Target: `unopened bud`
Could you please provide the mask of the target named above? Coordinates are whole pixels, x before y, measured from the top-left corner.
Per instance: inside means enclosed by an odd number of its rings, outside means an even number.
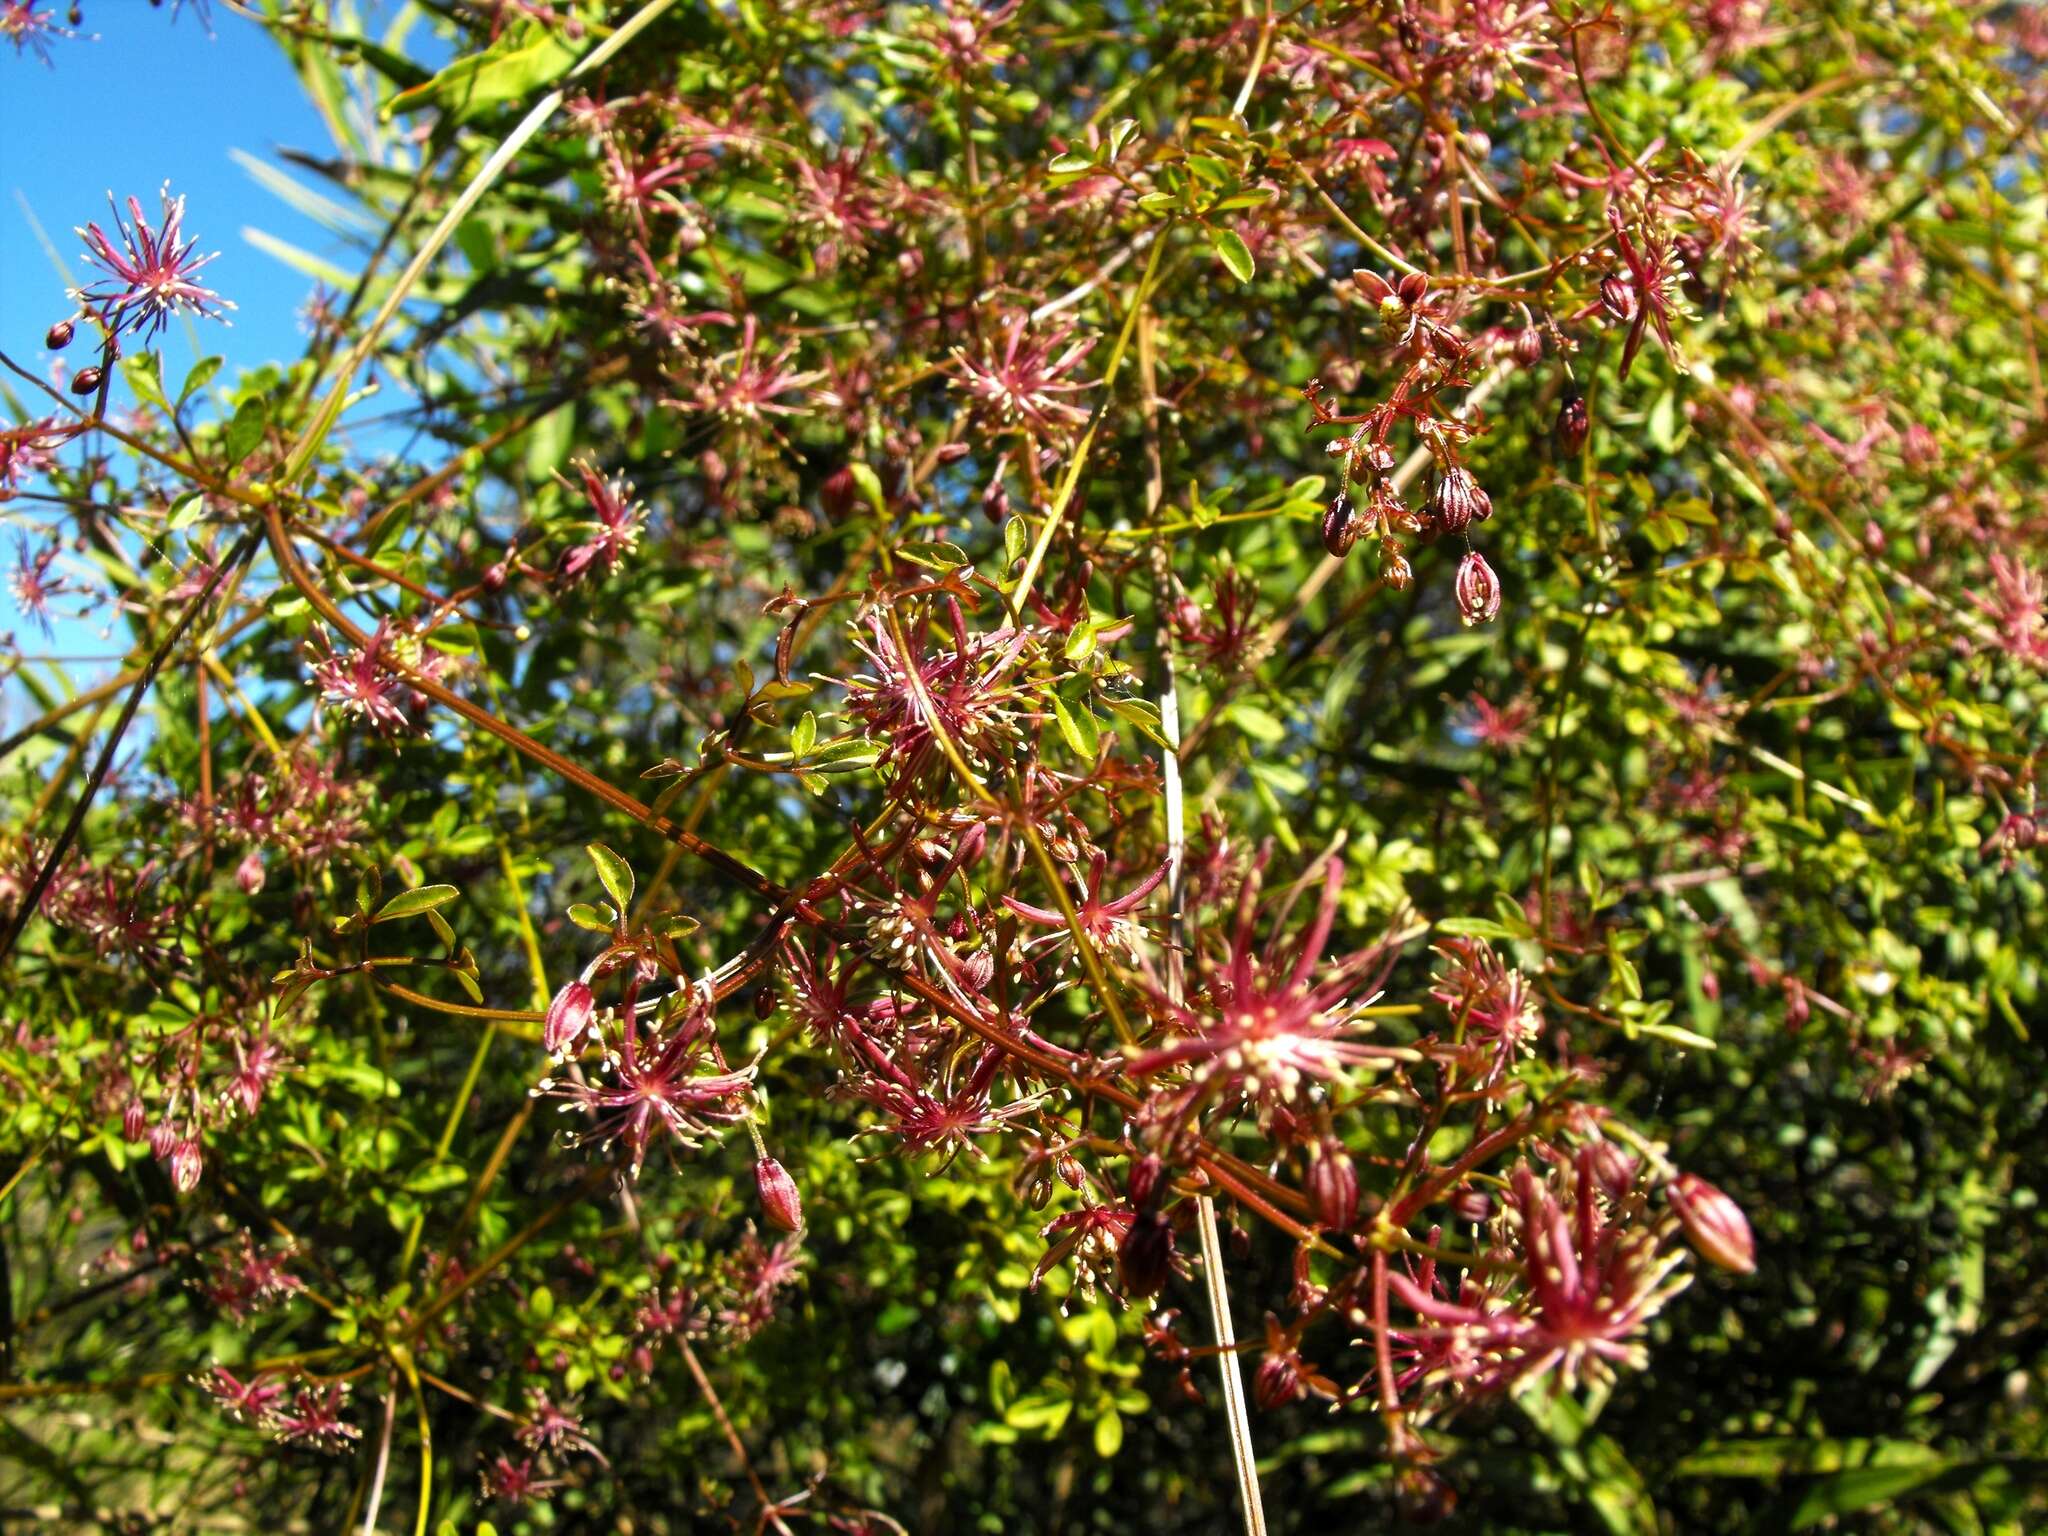
[[[1267,1353],[1255,1374],[1253,1389],[1255,1402],[1262,1411],[1271,1411],[1292,1401],[1301,1394],[1300,1372],[1293,1353]]]
[[[202,1169],[202,1153],[199,1143],[193,1139],[186,1139],[179,1142],[170,1155],[170,1174],[174,1187],[181,1193],[188,1193],[198,1185]]]
[[[124,1107],[122,1117],[122,1128],[125,1139],[131,1142],[140,1142],[147,1133],[146,1109],[140,1099],[130,1099]]]
[[[1719,1188],[1691,1173],[1682,1173],[1666,1188],[1667,1199],[1678,1217],[1692,1247],[1704,1259],[1718,1267],[1741,1275],[1755,1272],[1755,1241],[1749,1222],[1739,1205]]]
[[[574,1048],[590,1025],[595,1013],[594,996],[590,987],[579,979],[561,988],[552,1001],[546,1015],[543,1042],[544,1048],[552,1057],[566,1057]]]
[[[1174,1235],[1171,1225],[1159,1213],[1140,1215],[1124,1239],[1119,1250],[1120,1269],[1127,1292],[1137,1296],[1151,1296],[1163,1289],[1170,1273],[1174,1246]]]
[[[235,874],[236,883],[245,895],[254,896],[261,891],[265,883],[266,871],[260,852],[252,848],[238,864]]]
[[[756,1182],[764,1219],[771,1226],[786,1233],[801,1230],[803,1222],[800,1194],[793,1178],[777,1160],[771,1157],[762,1157],[755,1165]]]
[[[1635,310],[1635,296],[1628,282],[1617,274],[1609,274],[1602,279],[1599,285],[1599,294],[1601,306],[1611,318],[1618,322],[1625,322],[1633,318]]]
[[[1560,452],[1566,457],[1578,457],[1590,433],[1590,414],[1583,398],[1574,393],[1566,395],[1560,404],[1555,426],[1555,437]]]
[[[1326,1139],[1317,1149],[1309,1170],[1309,1188],[1318,1221],[1326,1228],[1340,1232],[1349,1230],[1358,1218],[1359,1191],[1356,1167],[1342,1145],[1333,1139]]]
[[[1460,535],[1474,522],[1482,522],[1490,517],[1493,509],[1490,498],[1466,468],[1453,464],[1438,477],[1432,499],[1432,506],[1442,533]]]
[[[1449,1200],[1450,1209],[1458,1219],[1477,1225],[1482,1225],[1493,1217],[1495,1206],[1492,1196],[1484,1189],[1468,1188],[1460,1191]]]
[[[1637,1159],[1614,1142],[1603,1139],[1591,1146],[1589,1160],[1592,1176],[1602,1193],[1615,1202],[1621,1200],[1636,1183]]]
[[[73,393],[83,396],[95,392],[100,386],[103,375],[100,367],[90,366],[75,373],[70,382],[70,387]]]
[[[67,319],[53,324],[46,333],[45,344],[48,349],[53,351],[62,350],[70,344],[74,334],[74,323]]]
[[[1491,621],[1498,613],[1502,602],[1498,578],[1482,555],[1474,551],[1467,554],[1460,564],[1455,581],[1455,595],[1463,622],[1468,626]]]
[[[1156,1210],[1166,1181],[1164,1163],[1156,1153],[1148,1153],[1132,1162],[1127,1179],[1127,1192],[1132,1205],[1137,1211],[1149,1213]]]
[[[1331,503],[1322,521],[1321,534],[1324,547],[1332,558],[1343,559],[1360,535],[1350,495],[1340,492]]]

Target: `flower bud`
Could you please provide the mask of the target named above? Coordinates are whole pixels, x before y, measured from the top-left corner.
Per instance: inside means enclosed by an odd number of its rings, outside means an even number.
[[[549,1055],[559,1058],[566,1057],[575,1047],[592,1022],[595,1010],[593,992],[582,980],[575,980],[562,987],[552,1001],[546,1015],[543,1044]]]
[[[122,1128],[125,1139],[131,1142],[141,1142],[147,1134],[146,1109],[140,1099],[130,1099],[124,1107],[122,1115]]]
[[[1387,541],[1382,547],[1380,577],[1384,585],[1394,591],[1405,591],[1413,582],[1412,567],[1401,548]]]
[[[159,1160],[166,1160],[180,1142],[175,1128],[167,1120],[159,1122],[149,1130],[147,1139],[152,1156]]]
[[[1491,621],[1499,612],[1501,597],[1498,579],[1484,557],[1475,551],[1467,553],[1460,565],[1455,579],[1455,595],[1463,622],[1468,626]]]
[[[75,373],[70,382],[72,392],[81,396],[91,394],[99,388],[102,380],[102,370],[97,366],[89,366]]]
[[[181,1193],[189,1193],[198,1185],[202,1169],[202,1155],[199,1143],[193,1139],[180,1140],[172,1152],[169,1160],[170,1174],[174,1187]]]
[[[1493,1197],[1486,1190],[1475,1188],[1465,1188],[1454,1195],[1449,1202],[1450,1209],[1458,1219],[1477,1225],[1482,1225],[1492,1218],[1495,1209]]]
[[[1169,1275],[1174,1248],[1174,1235],[1171,1225],[1157,1212],[1140,1216],[1122,1241],[1119,1252],[1119,1264],[1125,1287],[1134,1296],[1151,1296],[1163,1289]]]
[[[762,1157],[755,1165],[756,1182],[764,1219],[770,1226],[785,1232],[798,1232],[803,1224],[800,1194],[793,1178],[777,1160],[771,1157]]]
[[[1343,559],[1360,535],[1351,498],[1341,491],[1331,503],[1322,522],[1321,534],[1324,547],[1332,558]]]
[[[1255,1374],[1253,1389],[1254,1400],[1261,1411],[1271,1411],[1294,1400],[1301,1392],[1300,1373],[1292,1352],[1266,1354]]]
[[[1667,1187],[1666,1195],[1696,1253],[1715,1266],[1741,1275],[1755,1272],[1755,1243],[1750,1225],[1740,1206],[1720,1189],[1693,1174],[1683,1173]]]
[[[858,492],[857,483],[849,467],[842,466],[823,481],[819,489],[820,504],[828,519],[836,523],[844,520],[853,510]]]
[[[1311,1161],[1308,1183],[1318,1222],[1326,1228],[1340,1232],[1349,1230],[1357,1219],[1359,1203],[1358,1179],[1355,1165],[1341,1144],[1331,1137],[1319,1145]]]
[[[1453,535],[1464,533],[1471,523],[1488,519],[1493,511],[1490,498],[1464,466],[1452,465],[1439,476],[1431,499],[1441,532]]]
[[[1600,305],[1612,319],[1618,322],[1625,322],[1633,318],[1635,310],[1635,296],[1628,282],[1617,274],[1609,274],[1601,279],[1599,286]]]
[[[62,350],[70,344],[74,334],[74,323],[67,319],[53,324],[46,333],[45,346],[52,351]]]
[[[1555,438],[1560,453],[1567,458],[1578,457],[1590,432],[1590,416],[1585,401],[1576,392],[1565,396],[1560,404],[1555,426]]]
[[[1601,1191],[1611,1200],[1620,1201],[1635,1184],[1638,1164],[1636,1158],[1615,1143],[1603,1139],[1591,1146],[1589,1160],[1593,1179]]]
[[[1132,1162],[1127,1179],[1127,1193],[1133,1207],[1140,1212],[1156,1211],[1165,1183],[1165,1171],[1162,1159],[1155,1153],[1148,1153]]]
[[[266,872],[261,854],[252,848],[238,864],[235,874],[236,883],[245,895],[254,896],[260,892],[265,884]]]
[[[1542,332],[1538,327],[1528,326],[1519,330],[1513,338],[1512,348],[1515,360],[1525,367],[1532,367],[1541,361],[1544,354],[1544,341]]]

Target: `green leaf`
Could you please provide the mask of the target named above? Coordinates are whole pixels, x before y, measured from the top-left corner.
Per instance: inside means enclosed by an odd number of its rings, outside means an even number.
[[[817,735],[817,722],[814,712],[806,710],[792,732],[791,741],[791,752],[794,757],[801,758],[808,755],[815,744]]]
[[[622,913],[630,910],[635,887],[635,876],[627,861],[603,844],[592,843],[586,850],[596,866],[601,884],[612,897],[614,906]]]
[[[1055,176],[1086,173],[1094,170],[1094,162],[1088,155],[1071,152],[1067,152],[1053,158],[1048,165],[1048,171]]]
[[[1100,725],[1085,703],[1071,705],[1055,693],[1051,700],[1058,728],[1069,749],[1085,763],[1094,763],[1099,747]]]
[[[429,80],[396,94],[383,110],[385,119],[435,106],[457,123],[506,103],[518,101],[563,77],[580,57],[579,50],[552,32],[509,33],[489,49],[453,62]]]
[[[1124,1441],[1122,1417],[1113,1409],[1096,1420],[1094,1426],[1094,1446],[1099,1457],[1105,1459],[1114,1458]]]
[[[1217,255],[1225,266],[1240,283],[1249,283],[1255,275],[1255,262],[1249,249],[1242,238],[1234,229],[1212,230],[1212,244]]]
[[[267,424],[267,412],[262,396],[251,395],[239,405],[226,430],[223,443],[227,469],[232,472],[242,465],[262,440]]]
[[[460,893],[455,886],[448,884],[434,884],[399,893],[380,908],[372,920],[373,923],[384,923],[425,913],[457,899]]]
[[[181,388],[177,403],[181,406],[209,383],[218,374],[225,360],[217,355],[200,359],[190,370]]]

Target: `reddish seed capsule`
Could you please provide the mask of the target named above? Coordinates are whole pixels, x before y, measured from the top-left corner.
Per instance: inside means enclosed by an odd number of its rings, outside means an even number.
[[[1542,331],[1538,327],[1530,326],[1521,329],[1515,336],[1513,342],[1513,353],[1516,361],[1525,367],[1532,367],[1541,361],[1544,354],[1544,340]]]
[[[1740,1206],[1720,1189],[1695,1175],[1684,1172],[1667,1187],[1666,1195],[1696,1253],[1709,1262],[1733,1273],[1750,1274],[1755,1270],[1755,1243],[1751,1227]]]
[[[1134,1296],[1151,1296],[1163,1289],[1170,1273],[1174,1246],[1174,1231],[1164,1217],[1155,1212],[1140,1216],[1123,1240],[1119,1252],[1119,1265],[1126,1290]]]
[[[72,392],[81,396],[90,394],[99,389],[102,379],[102,370],[96,366],[90,366],[75,373],[70,382]]]
[[[551,1055],[560,1058],[570,1053],[590,1026],[595,1013],[594,996],[590,987],[580,980],[574,980],[560,989],[550,1004],[544,1026],[543,1048]]]
[[[1482,555],[1474,551],[1467,554],[1459,566],[1455,583],[1455,595],[1463,622],[1468,626],[1491,621],[1498,613],[1502,602],[1498,578]]]
[[[770,1226],[785,1232],[799,1231],[803,1222],[800,1194],[793,1178],[777,1160],[771,1157],[764,1157],[755,1164],[756,1183],[764,1218]]]
[[[45,345],[49,350],[62,350],[70,344],[74,334],[74,323],[67,319],[58,322],[51,326],[46,334]]]
[[[136,1142],[142,1141],[147,1133],[147,1123],[145,1107],[139,1099],[130,1099],[124,1107],[122,1119],[123,1133],[127,1141]]]
[[[1556,441],[1561,454],[1567,457],[1578,457],[1590,433],[1590,414],[1582,396],[1574,393],[1566,395],[1560,404],[1555,426]]]
[[[1609,274],[1600,281],[1599,288],[1600,302],[1607,314],[1617,322],[1625,322],[1633,318],[1635,307],[1635,300],[1633,292],[1626,280],[1615,274]]]

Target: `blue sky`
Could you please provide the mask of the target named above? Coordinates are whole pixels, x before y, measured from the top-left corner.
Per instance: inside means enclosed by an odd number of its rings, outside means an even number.
[[[215,4],[210,35],[190,5],[179,18],[142,0],[86,0],[84,36],[51,44],[52,67],[0,45],[0,347],[23,366],[40,372],[54,360],[41,343],[49,325],[69,312],[64,283],[35,231],[36,222],[76,278],[85,276],[76,226],[107,218],[106,193],[137,196],[154,221],[162,182],[187,198],[186,228],[204,250],[221,252],[204,274],[210,286],[237,304],[230,328],[206,321],[172,325],[163,333],[164,375],[174,386],[201,354],[226,357],[225,379],[238,369],[297,355],[306,344],[297,313],[313,286],[311,279],[249,243],[243,232],[252,226],[352,270],[357,260],[333,234],[288,206],[232,157],[237,150],[277,166],[280,145],[329,154],[333,143],[282,53],[260,28]],[[89,683],[107,675],[124,637],[107,633],[105,611],[63,619],[51,644],[25,622],[0,581],[0,632],[15,631],[29,650],[57,652],[76,682]],[[13,526],[0,532],[0,567],[11,572],[20,520],[41,514],[16,501]],[[0,703],[0,730],[22,707],[18,696]]]

